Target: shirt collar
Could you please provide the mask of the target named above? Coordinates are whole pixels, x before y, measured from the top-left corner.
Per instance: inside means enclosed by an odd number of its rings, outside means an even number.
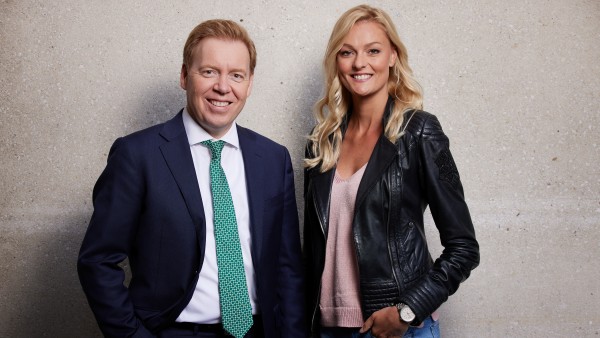
[[[186,107],[183,110],[183,120],[184,126],[190,147],[191,146],[195,145],[207,140],[215,140],[210,134],[199,125],[196,122],[190,115]],[[239,149],[239,140],[237,130],[237,124],[234,122],[230,128],[224,136],[219,139],[224,141],[225,143],[238,149]]]

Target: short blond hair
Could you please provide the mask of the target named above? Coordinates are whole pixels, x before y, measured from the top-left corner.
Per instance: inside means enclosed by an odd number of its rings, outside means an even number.
[[[243,42],[248,49],[250,57],[250,71],[252,75],[256,66],[257,54],[254,43],[245,29],[234,21],[221,19],[214,19],[205,21],[196,26],[190,33],[184,46],[183,55],[183,62],[188,68],[192,62],[194,50],[201,40],[207,38],[213,38]]]

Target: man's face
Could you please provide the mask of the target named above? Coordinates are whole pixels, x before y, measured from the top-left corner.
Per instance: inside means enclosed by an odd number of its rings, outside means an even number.
[[[194,50],[190,64],[182,66],[180,81],[181,87],[186,90],[188,111],[193,119],[214,138],[220,138],[227,132],[244,106],[247,98],[251,92],[253,77],[250,71],[250,58],[248,49],[243,42],[213,38],[205,38],[198,43]]]

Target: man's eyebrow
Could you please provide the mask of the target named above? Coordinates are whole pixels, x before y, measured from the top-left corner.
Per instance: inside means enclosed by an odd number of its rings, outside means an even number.
[[[219,67],[210,64],[206,64],[204,65],[200,65],[198,69],[213,69],[219,71],[220,71]],[[242,68],[232,68],[234,69],[230,69],[229,72],[240,72],[245,74],[250,72],[246,69]]]

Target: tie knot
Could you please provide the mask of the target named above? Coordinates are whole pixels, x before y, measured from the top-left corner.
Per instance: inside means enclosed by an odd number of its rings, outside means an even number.
[[[209,147],[209,148],[211,152],[211,158],[214,160],[220,160],[221,154],[221,152],[224,146],[225,142],[221,140],[217,141],[213,141],[215,142],[208,140],[201,142],[203,144]]]

